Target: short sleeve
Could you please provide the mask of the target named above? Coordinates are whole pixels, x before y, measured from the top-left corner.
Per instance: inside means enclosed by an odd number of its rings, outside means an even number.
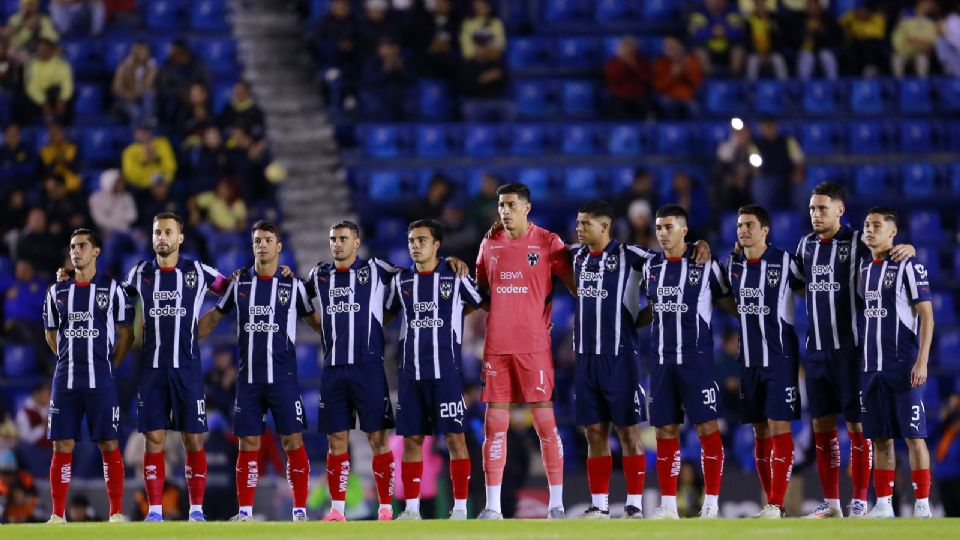
[[[222,279],[223,277],[221,273],[216,269],[206,264],[200,263],[199,265],[201,269],[203,278],[207,285],[207,287],[213,289],[214,284],[218,278]]]
[[[117,284],[115,292],[114,303],[114,317],[117,324],[126,325],[132,324],[135,315],[134,308],[134,303],[132,299],[126,292],[122,285]]]
[[[656,255],[653,251],[634,245],[625,246],[626,248],[628,263],[631,268],[637,271],[641,271],[649,260],[650,260]]]
[[[44,310],[43,314],[44,322],[44,328],[47,330],[55,330],[59,328],[60,318],[59,312],[56,307],[56,286],[54,285],[48,289],[44,305]]]
[[[120,285],[125,291],[128,297],[130,297],[131,302],[135,300],[139,293],[139,292],[136,286],[137,278],[138,274],[144,264],[140,262],[133,267],[128,273],[124,282]]]
[[[373,259],[379,270],[378,275],[379,273],[382,284],[389,286],[392,281],[394,276],[402,270],[391,263],[378,258]]]
[[[388,312],[397,312],[401,307],[401,302],[399,298],[400,294],[399,288],[400,274],[396,274],[391,282],[389,290],[386,297],[385,308]]]
[[[924,265],[918,262],[915,258],[911,258],[907,263],[905,270],[906,289],[912,305],[932,300],[928,272]]]
[[[551,237],[550,254],[551,272],[554,276],[561,277],[569,276],[573,273],[571,253],[566,247],[566,245],[555,233]]]
[[[714,299],[718,299],[728,296],[730,293],[730,286],[724,273],[722,272],[720,264],[713,258],[709,263],[709,274],[710,286]]]
[[[310,299],[307,295],[306,287],[303,282],[298,279],[293,280],[294,293],[296,297],[296,306],[298,319],[310,316],[314,314],[315,310]]]
[[[238,286],[238,279],[235,279],[230,282],[226,290],[217,304],[215,309],[224,314],[230,313],[234,309],[236,302],[235,295],[236,297],[236,290]]]
[[[805,281],[802,270],[802,262],[797,256],[789,257],[789,266],[787,274],[788,280],[788,286],[793,290],[803,289]]]
[[[480,308],[484,302],[484,298],[475,280],[467,276],[459,279],[460,291],[460,297],[464,303],[474,308]]]
[[[313,268],[308,275],[307,280],[305,284],[305,289],[308,299],[311,300],[315,299],[317,295],[316,286],[316,276],[318,272],[319,265]]]

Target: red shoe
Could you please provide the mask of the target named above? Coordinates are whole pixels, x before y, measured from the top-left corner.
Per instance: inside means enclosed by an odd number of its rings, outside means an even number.
[[[378,512],[378,521],[392,521],[393,517],[392,508],[380,508]]]
[[[331,522],[346,522],[347,520],[345,516],[339,511],[335,509],[331,509],[325,517],[320,521]]]

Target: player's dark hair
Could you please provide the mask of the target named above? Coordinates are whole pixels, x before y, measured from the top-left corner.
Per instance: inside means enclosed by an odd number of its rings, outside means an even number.
[[[442,242],[444,237],[444,228],[440,223],[432,219],[419,219],[411,222],[408,227],[408,233],[414,229],[419,228],[426,228],[430,230],[432,238],[436,241]]]
[[[280,237],[280,231],[277,225],[271,221],[265,220],[259,220],[254,223],[251,229],[251,234],[257,231],[263,231],[272,233],[279,241]]]
[[[830,199],[839,201],[845,204],[845,198],[846,194],[844,188],[840,183],[829,181],[824,181],[819,183],[813,188],[812,195],[819,195],[828,196]]]
[[[515,194],[521,199],[530,202],[531,198],[530,188],[525,184],[516,182],[514,183],[510,183],[500,186],[497,190],[497,195]]]
[[[156,214],[153,220],[155,222],[162,220],[174,220],[178,225],[181,231],[183,231],[184,223],[183,219],[178,214],[171,212],[162,212],[157,214]]]
[[[331,230],[346,228],[345,229],[351,230],[359,239],[360,235],[360,230],[357,224],[351,221],[347,220],[342,220],[330,226]]]
[[[739,207],[737,214],[740,215],[751,215],[756,217],[762,227],[770,228],[771,219],[768,211],[762,206],[754,204],[750,204]]]
[[[899,226],[899,219],[898,212],[894,209],[890,207],[880,206],[874,206],[867,211],[866,215],[875,214],[882,215],[885,221],[892,222],[895,226]]]
[[[683,218],[685,222],[688,218],[688,213],[682,206],[675,204],[667,204],[658,209],[655,216],[657,218],[676,217]]]
[[[100,237],[97,233],[90,229],[86,228],[79,228],[74,230],[71,234],[70,239],[72,240],[74,237],[83,235],[88,237],[89,242],[96,248],[102,248],[103,246],[102,241]]]
[[[578,212],[588,214],[596,218],[604,217],[614,220],[614,211],[612,206],[607,202],[603,200],[593,200],[585,203],[579,207]]]

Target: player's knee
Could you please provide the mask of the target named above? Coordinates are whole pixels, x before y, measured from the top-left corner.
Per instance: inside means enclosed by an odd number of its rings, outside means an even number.
[[[303,445],[302,434],[298,433],[287,435],[281,436],[281,443],[283,448],[285,452],[289,452],[294,451],[298,449]]]
[[[375,454],[380,454],[385,453],[390,450],[387,441],[386,431],[375,431],[377,432],[368,433],[367,437],[371,447]]]
[[[913,452],[918,451],[927,451],[927,444],[925,439],[921,438],[908,438],[904,440],[909,451]]]
[[[609,437],[609,427],[604,424],[593,424],[585,427],[585,436],[589,445],[593,446],[599,444],[601,444],[607,441]]]
[[[165,431],[161,430],[147,432],[144,434],[148,447],[148,451],[152,452],[161,451],[165,443]],[[187,434],[184,434],[184,441],[187,441]],[[158,448],[160,449],[151,449],[150,447]]]
[[[119,444],[117,440],[105,440],[103,441],[99,441],[98,444],[99,447],[102,452],[112,452],[119,449]]]
[[[676,438],[679,436],[680,426],[678,425],[669,425],[655,428],[656,436],[659,439],[663,439]]]
[[[814,431],[820,433],[832,430],[837,428],[837,415],[826,416],[812,419],[812,422]]]
[[[341,432],[329,433],[327,437],[329,453],[335,455],[339,455],[348,452],[348,432]]]
[[[59,453],[72,453],[75,446],[75,441],[71,439],[64,439],[60,440],[53,440],[53,451]]]
[[[423,445],[425,437],[421,435],[405,436],[404,439],[404,446],[405,450],[419,450]]]
[[[260,436],[244,436],[239,438],[239,449],[242,451],[258,451],[260,448]]]
[[[461,433],[447,433],[444,437],[452,459],[462,459],[469,456],[465,440],[465,436]]]
[[[709,435],[716,431],[718,431],[719,427],[716,420],[710,420],[696,425],[696,429],[698,436],[702,436],[701,437]]]
[[[196,452],[204,449],[204,435],[201,433],[183,433],[182,436],[184,447],[188,452]]]
[[[624,451],[625,455],[636,455],[643,452],[643,447],[639,427],[640,426],[635,425],[621,428],[617,428],[617,433]]]

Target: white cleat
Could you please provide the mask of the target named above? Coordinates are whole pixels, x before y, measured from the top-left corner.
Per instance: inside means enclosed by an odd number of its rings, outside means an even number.
[[[895,517],[894,511],[891,504],[888,502],[878,502],[869,512],[865,514],[864,518],[869,519],[887,519]]]
[[[861,519],[867,516],[867,505],[862,501],[852,501],[849,507],[848,517],[852,519]]]
[[[254,520],[251,515],[245,512],[239,512],[238,514],[230,518],[228,522],[250,522]]]
[[[718,519],[718,507],[711,505],[704,505],[701,509],[700,516],[698,516],[702,519]]]
[[[64,517],[59,516],[55,514],[52,514],[49,519],[46,523],[48,524],[59,525],[65,524],[67,523]]]
[[[843,514],[840,509],[831,507],[825,500],[812,512],[803,517],[806,519],[820,519],[839,518],[843,518]]]
[[[130,521],[125,515],[121,513],[117,513],[109,517],[109,523],[125,523]]]
[[[598,520],[609,519],[610,515],[609,510],[604,511],[599,508],[595,506],[590,506],[582,515],[581,513],[580,519],[591,520]]]
[[[484,509],[477,517],[478,520],[503,520],[502,513],[489,509]]]
[[[784,517],[784,511],[780,506],[771,504],[767,504],[755,517],[761,519],[780,519]]]
[[[547,519],[553,520],[554,519],[565,519],[565,512],[563,507],[552,507],[548,511]]]
[[[933,517],[928,501],[917,501],[915,504],[913,517],[918,518],[926,518],[928,519]]]
[[[422,518],[419,512],[411,510],[405,510],[394,519],[397,521],[410,521],[421,520]]]
[[[655,512],[654,516],[649,519],[658,520],[678,520],[679,516],[676,509],[668,509],[663,506],[659,506]]]
[[[468,519],[467,512],[466,510],[459,509],[455,509],[450,512],[449,520],[455,520],[459,521]]]

